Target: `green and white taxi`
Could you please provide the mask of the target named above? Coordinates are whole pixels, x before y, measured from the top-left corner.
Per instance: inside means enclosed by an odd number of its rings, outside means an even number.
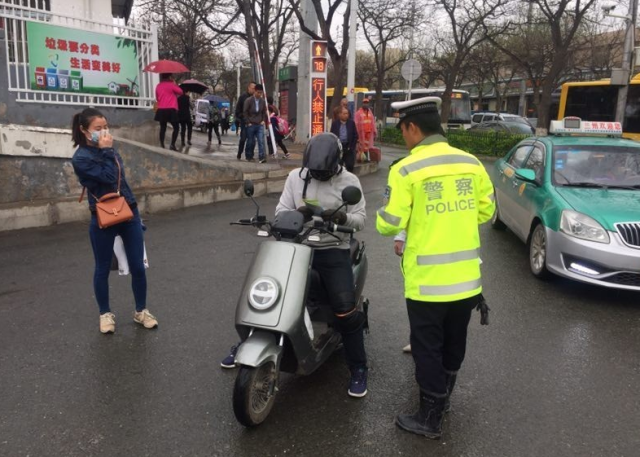
[[[508,228],[528,244],[530,269],[536,277],[545,277],[550,272],[576,280],[608,287],[640,291],[640,143],[622,138],[621,123],[607,122],[589,122],[576,118],[566,118],[560,121],[552,121],[548,136],[527,138],[517,145],[503,158],[497,161],[491,173],[495,189],[497,208],[491,224],[496,229]]]

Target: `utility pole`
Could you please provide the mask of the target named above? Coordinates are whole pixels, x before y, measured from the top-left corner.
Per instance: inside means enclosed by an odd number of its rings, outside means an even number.
[[[624,130],[624,122],[630,78],[634,69],[634,64],[635,32],[638,4],[638,0],[631,0],[629,6],[629,12],[628,16],[619,16],[610,14],[610,10],[604,13],[611,17],[623,18],[626,23],[626,29],[623,54],[622,67],[619,72],[619,77],[622,81],[613,81],[617,79],[612,71],[611,83],[617,82],[621,83],[618,93],[618,98],[616,108],[615,121],[622,123]]]
[[[350,0],[349,35],[348,67],[347,72],[347,99],[349,103],[349,107],[353,114],[355,111],[355,68],[356,66],[357,20],[358,0]],[[334,94],[334,97],[342,94]]]
[[[311,80],[310,76],[311,58],[311,37],[301,30],[300,31],[299,61],[298,66],[298,87],[296,123],[297,134],[296,135],[296,142],[306,143],[310,136],[311,112]],[[317,17],[314,9],[311,0],[301,0],[300,7],[303,20],[306,26],[311,30],[315,32],[317,29]]]

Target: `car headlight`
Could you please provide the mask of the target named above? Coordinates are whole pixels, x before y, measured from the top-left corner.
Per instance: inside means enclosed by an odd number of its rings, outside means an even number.
[[[251,285],[248,296],[249,302],[252,307],[258,310],[265,310],[273,306],[277,299],[278,298],[279,290],[277,283],[271,278],[259,278]]]
[[[590,241],[602,243],[609,243],[610,241],[609,234],[597,221],[590,217],[578,212],[569,210],[564,210],[561,217],[560,230],[570,236]]]

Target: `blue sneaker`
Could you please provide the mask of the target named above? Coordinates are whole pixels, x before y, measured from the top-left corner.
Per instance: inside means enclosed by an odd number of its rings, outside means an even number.
[[[238,345],[234,345],[231,347],[230,354],[223,359],[221,363],[221,367],[228,369],[236,368],[235,359],[235,358],[239,344]]]
[[[367,376],[368,372],[367,368],[359,368],[351,371],[351,376],[350,385],[348,391],[348,396],[360,398],[363,397],[367,394]]]

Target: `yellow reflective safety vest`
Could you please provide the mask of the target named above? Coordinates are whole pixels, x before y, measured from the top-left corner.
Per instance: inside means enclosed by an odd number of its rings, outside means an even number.
[[[459,300],[477,295],[482,292],[479,254],[480,240],[478,226],[491,218],[495,209],[492,183],[484,167],[476,157],[448,145],[445,138],[440,135],[431,135],[411,150],[411,154],[391,167],[388,181],[386,206],[378,210],[376,226],[379,233],[386,236],[394,235],[406,229],[407,237],[402,263],[405,280],[405,297],[419,301],[446,302]]]

